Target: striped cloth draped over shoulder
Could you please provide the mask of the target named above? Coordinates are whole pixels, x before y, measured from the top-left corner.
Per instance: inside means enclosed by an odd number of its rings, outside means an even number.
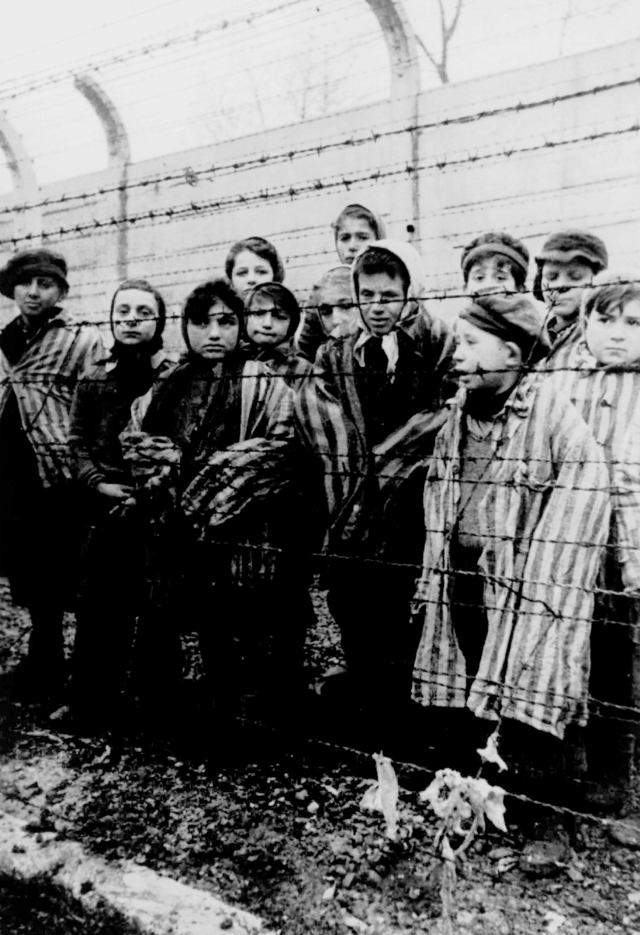
[[[485,580],[484,601],[487,612],[488,632],[477,674],[469,686],[464,659],[456,640],[449,597],[452,574],[450,540],[460,507],[459,465],[464,393],[454,403],[450,418],[438,437],[429,468],[425,494],[426,541],[422,574],[415,598],[414,612],[422,619],[423,631],[415,663],[413,697],[423,705],[469,707],[475,715],[495,720],[506,716],[562,738],[568,722],[586,723],[594,588],[609,527],[609,479],[603,452],[574,408],[541,374],[525,378],[494,423],[491,438],[496,450],[486,477],[487,491],[480,505],[480,535],[486,541],[478,566]]]
[[[364,421],[352,374],[353,358],[345,344],[334,350],[338,363],[331,374],[318,368],[303,385],[295,398],[296,426],[304,444],[314,456],[320,459],[323,469],[325,496],[332,527],[357,495],[364,482],[371,457],[366,444]],[[334,385],[332,380],[340,380],[339,385]]]
[[[204,534],[207,527],[215,527],[236,516],[249,504],[281,491],[291,481],[291,444],[294,437],[293,414],[293,393],[280,378],[273,375],[263,363],[247,360],[242,371],[241,423],[237,443],[208,456],[182,495],[181,505],[185,513]]]
[[[72,323],[69,313],[61,311],[36,334],[17,362],[11,364],[0,349],[0,415],[12,391],[17,399],[22,425],[35,452],[40,478],[46,487],[74,477],[69,441],[70,413],[75,386],[79,379],[103,354],[103,343],[96,327]]]

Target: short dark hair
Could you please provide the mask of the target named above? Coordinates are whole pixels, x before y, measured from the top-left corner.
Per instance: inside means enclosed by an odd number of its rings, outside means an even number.
[[[257,296],[261,295],[272,299],[275,305],[290,317],[291,323],[287,335],[287,339],[293,335],[298,327],[301,317],[301,310],[297,299],[291,290],[279,283],[272,282],[270,283],[262,283],[255,286],[246,298],[244,308],[245,316],[250,314],[252,301]]]
[[[589,318],[594,311],[601,312],[611,309],[621,309],[631,301],[640,300],[640,284],[637,280],[637,275],[631,273],[627,274],[615,274],[593,280],[592,287],[585,291],[583,302],[583,311],[585,318]]]
[[[187,323],[202,324],[206,321],[209,311],[216,300],[220,300],[233,312],[237,315],[240,323],[242,323],[243,305],[243,300],[227,280],[220,277],[206,282],[198,286],[190,293],[185,302],[183,310],[183,329],[186,328]]]
[[[461,258],[461,264],[465,287],[474,264],[484,256],[499,255],[509,267],[516,286],[518,290],[523,290],[525,286],[530,256],[529,251],[522,241],[505,232],[499,231],[491,231],[482,234],[471,241],[464,247]],[[509,252],[515,255],[509,257]],[[506,249],[502,252],[501,247]]]
[[[389,250],[379,247],[368,247],[355,258],[353,269],[353,277],[357,293],[359,296],[359,278],[360,274],[371,275],[383,273],[392,278],[400,278],[403,284],[403,289],[406,297],[411,281],[410,275],[403,261]]]
[[[230,249],[225,262],[225,273],[228,279],[231,280],[236,258],[243,250],[248,250],[268,262],[273,271],[274,281],[280,283],[284,281],[285,275],[284,264],[278,252],[271,242],[261,237],[253,236],[234,243]]]

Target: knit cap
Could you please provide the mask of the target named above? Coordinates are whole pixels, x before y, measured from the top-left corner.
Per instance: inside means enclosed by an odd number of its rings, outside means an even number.
[[[536,257],[537,271],[533,291],[534,297],[540,301],[544,301],[544,296],[542,290],[542,268],[545,261],[567,264],[576,259],[581,259],[587,262],[593,269],[594,273],[598,273],[606,269],[608,265],[608,252],[604,241],[596,235],[588,231],[570,229],[553,234],[547,239],[541,251]]]
[[[461,264],[465,285],[472,266],[478,259],[491,255],[498,255],[509,259],[523,273],[522,280],[526,278],[529,262],[529,252],[526,246],[519,240],[504,232],[492,231],[481,235],[467,244],[463,250],[461,258]]]
[[[9,298],[13,298],[16,285],[35,276],[52,277],[66,292],[68,288],[67,275],[67,263],[63,256],[55,251],[39,248],[23,250],[13,255],[0,271],[0,293]]]
[[[544,318],[540,309],[529,299],[524,296],[510,296],[488,295],[478,297],[461,312],[459,317],[483,331],[495,335],[505,341],[516,343],[521,348],[524,360],[532,364],[547,356],[550,346],[550,342],[544,326]]]

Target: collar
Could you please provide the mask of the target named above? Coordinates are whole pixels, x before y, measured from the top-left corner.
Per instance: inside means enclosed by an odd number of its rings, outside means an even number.
[[[392,375],[395,371],[399,356],[398,338],[396,328],[382,338],[382,348],[387,358],[387,373]],[[358,364],[362,367],[364,366],[364,347],[367,341],[374,336],[370,332],[362,330],[354,345],[354,357]]]
[[[519,418],[526,418],[531,410],[536,392],[546,374],[532,371],[524,374],[514,389],[507,398],[502,409],[491,419],[497,422],[504,422],[511,412]],[[445,403],[457,411],[459,416],[463,416],[467,397],[467,389],[461,388],[452,399]]]
[[[54,314],[48,317],[37,328],[29,328],[25,323],[21,314],[14,320],[20,329],[29,340],[49,329],[55,327],[64,327],[70,322],[71,318],[70,313],[59,307],[55,307]]]

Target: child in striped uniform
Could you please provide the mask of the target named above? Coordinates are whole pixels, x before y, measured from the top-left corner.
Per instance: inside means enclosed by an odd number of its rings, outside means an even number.
[[[359,310],[359,325],[355,332],[325,343],[318,353],[314,373],[295,400],[299,431],[322,469],[328,517],[326,546],[331,556],[328,605],[341,631],[342,642],[353,692],[368,706],[378,707],[378,725],[402,686],[402,698],[409,696],[410,663],[406,665],[407,611],[412,585],[406,590],[406,571],[377,560],[377,493],[379,481],[375,461],[375,448],[419,412],[435,412],[441,407],[443,386],[449,367],[451,338],[448,326],[422,309],[420,302],[425,274],[419,254],[410,244],[392,240],[371,241],[357,257],[353,269],[353,294]],[[406,319],[420,316],[423,326],[420,347],[400,325]],[[383,686],[379,692],[371,690],[374,683]],[[409,577],[412,581],[416,570],[408,568]]]
[[[548,346],[539,309],[525,297],[479,296],[463,310],[457,323],[458,346],[452,358],[461,389],[449,405],[450,415],[438,436],[428,469],[424,495],[426,538],[422,572],[414,599],[414,614],[423,631],[414,667],[413,700],[432,709],[468,709],[468,746],[471,753],[499,724],[507,762],[529,753],[522,776],[537,774],[531,795],[548,801],[559,792],[564,733],[569,725],[586,723],[589,639],[594,587],[607,531],[609,505],[607,468],[600,448],[572,404],[539,373],[523,374],[523,365],[541,359]],[[436,765],[450,765],[450,748],[445,762]]]
[[[271,282],[259,284],[246,296],[244,318],[248,352],[252,359],[261,361],[286,382],[294,391],[298,391],[303,381],[312,369],[311,363],[296,353],[293,344],[293,337],[300,322],[301,312],[297,299],[292,292],[280,283]]]
[[[628,273],[598,275],[583,298],[580,334],[564,355],[566,365],[550,378],[551,384],[569,397],[588,425],[605,454],[612,478],[621,459],[627,433],[640,411],[640,290],[639,273]],[[590,777],[592,781],[589,791],[591,805],[610,808],[622,804],[628,791],[635,729],[623,708],[631,704],[638,687],[632,684],[632,665],[635,625],[635,603],[622,593],[624,584],[619,545],[620,512],[614,495],[612,520],[596,605],[592,632],[591,717],[587,738]]]
[[[0,573],[9,577],[14,601],[28,607],[32,625],[27,656],[13,677],[14,690],[33,700],[56,703],[64,684],[63,609],[74,604],[79,530],[74,530],[79,511],[72,482],[74,475],[68,441],[71,401],[78,378],[102,355],[102,342],[97,329],[74,321],[61,306],[68,290],[66,261],[58,252],[40,248],[16,253],[0,271],[0,293],[16,302],[19,313],[0,333]]]
[[[242,693],[244,678],[270,691],[270,698],[277,704],[294,678],[300,681],[306,620],[300,620],[289,597],[289,554],[278,539],[280,495],[290,484],[291,450],[294,439],[292,390],[262,362],[249,360],[240,343],[243,325],[244,303],[227,281],[219,278],[196,287],[185,301],[182,326],[187,352],[178,366],[160,379],[148,393],[133,404],[131,430],[121,436],[122,445],[131,452],[133,465],[144,462],[147,445],[172,444],[181,454],[179,465],[167,476],[173,509],[158,521],[157,567],[151,569],[154,597],[145,626],[169,635],[184,618],[198,631],[208,691],[221,710],[235,709]],[[172,698],[162,683],[155,685],[158,697]]]

